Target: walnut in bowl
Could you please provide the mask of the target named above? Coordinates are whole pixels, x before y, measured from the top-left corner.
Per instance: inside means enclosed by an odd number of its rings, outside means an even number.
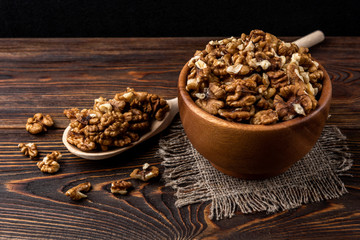
[[[319,67],[319,63],[312,58],[307,48],[299,47],[293,43],[286,43],[272,35],[259,30],[254,30],[248,35],[242,34],[241,38],[232,37],[218,41],[210,41],[202,51],[197,51],[188,63],[191,72],[187,75],[186,89],[199,107],[209,113],[229,121],[245,123],[266,125],[289,120],[295,117],[307,115],[317,107],[317,99],[322,89],[323,72]]]
[[[321,133],[329,112],[331,95],[331,82],[324,68],[308,54],[308,49],[298,47],[294,44],[284,42],[271,35],[255,29],[248,36],[243,34],[240,39],[232,38],[210,42],[203,51],[197,51],[194,56],[183,68],[180,74],[178,84],[179,109],[182,122],[186,133],[193,146],[219,170],[231,176],[250,179],[264,178],[280,174],[305,155],[315,144]]]

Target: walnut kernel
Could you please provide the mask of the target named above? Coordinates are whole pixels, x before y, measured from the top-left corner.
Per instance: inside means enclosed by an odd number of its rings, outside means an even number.
[[[36,144],[32,143],[26,143],[28,144],[21,143],[17,146],[19,147],[21,152],[26,156],[28,156],[31,158],[29,159],[34,159],[36,156],[37,158],[38,152]]]
[[[132,188],[132,183],[127,181],[121,180],[117,181],[112,182],[111,187],[110,189],[113,194],[120,193],[118,194],[124,195],[128,193],[128,190],[131,186]]]
[[[138,179],[144,181],[148,181],[149,179],[157,177],[159,174],[159,169],[156,167],[155,166],[151,166],[147,163],[145,163],[142,168],[142,170],[138,169],[133,170],[133,171],[130,175],[131,178]]]
[[[55,151],[50,154],[46,154],[48,155],[42,159],[44,160],[38,162],[37,165],[39,169],[43,172],[49,173],[53,173],[57,172],[60,168],[60,163],[59,165],[58,160],[60,160],[62,156],[60,152],[56,151]]]
[[[87,183],[82,183],[68,190],[65,194],[65,195],[70,197],[73,200],[78,200],[88,197],[82,192],[86,192],[90,191],[91,187],[91,183],[89,182],[85,182]]]
[[[54,123],[50,115],[45,115],[45,116],[41,113],[36,113],[32,118],[28,118],[26,125],[26,130],[32,134],[37,134],[47,130],[46,126],[47,127],[50,127],[54,125]]]

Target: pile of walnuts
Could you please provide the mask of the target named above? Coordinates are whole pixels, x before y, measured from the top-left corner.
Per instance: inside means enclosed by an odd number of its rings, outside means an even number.
[[[128,87],[126,91],[115,95],[113,99],[108,100],[101,97],[95,100],[93,108],[80,110],[76,108],[65,110],[64,113],[71,121],[70,125],[71,129],[67,138],[68,142],[83,151],[89,151],[99,149],[106,151],[110,147],[124,147],[138,140],[140,136],[150,130],[151,124],[154,119],[158,120],[162,120],[169,109],[167,101],[155,94],[150,94],[146,92],[137,92]]]
[[[284,42],[273,35],[259,30],[252,30],[249,35],[243,33],[239,39],[233,37],[217,41],[210,41],[202,51],[197,51],[188,63],[190,70],[187,80],[186,88],[198,106],[207,112],[230,121],[246,123],[267,125],[292,119],[297,116],[305,116],[315,109],[318,103],[316,98],[320,95],[324,73],[319,68],[319,64],[313,60],[307,48],[299,47],[295,44]]]

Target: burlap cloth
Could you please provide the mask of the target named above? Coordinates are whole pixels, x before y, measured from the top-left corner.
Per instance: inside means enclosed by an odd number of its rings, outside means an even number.
[[[237,210],[246,213],[265,211],[269,213],[296,208],[303,204],[325,200],[339,197],[348,192],[338,176],[351,168],[352,162],[346,146],[345,137],[336,126],[326,126],[319,140],[311,151],[301,160],[296,163],[287,171],[279,176],[264,180],[242,180],[225,175],[217,170],[202,156],[195,150],[187,138],[180,122],[177,118],[160,140],[160,149],[158,153],[163,160],[162,164],[165,168],[163,176],[167,186],[173,187],[176,191],[176,206],[180,207],[190,204],[211,201],[211,211],[209,217],[219,219],[232,217]]]

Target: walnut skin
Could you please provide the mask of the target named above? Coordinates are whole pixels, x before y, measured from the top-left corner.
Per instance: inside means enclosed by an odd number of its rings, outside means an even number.
[[[60,168],[60,163],[59,165],[58,160],[60,160],[62,156],[61,152],[55,151],[43,158],[43,160],[38,162],[37,165],[40,170],[45,173],[53,173],[57,172]]]
[[[155,166],[151,166],[147,163],[145,163],[142,168],[142,170],[138,169],[133,170],[133,171],[130,175],[131,178],[138,179],[144,181],[148,181],[149,179],[157,177],[159,174],[159,169],[156,167]]]
[[[231,37],[217,41],[210,41],[202,51],[197,50],[188,63],[190,70],[187,78],[186,89],[195,102],[200,108],[213,115],[232,121],[253,124],[274,124],[280,121],[286,121],[298,116],[307,115],[316,108],[319,95],[322,89],[322,83],[324,76],[323,71],[319,69],[319,64],[311,58],[307,48],[299,48],[296,44],[284,42],[273,35],[259,30],[252,30],[249,35],[242,34],[240,38]],[[288,97],[284,97],[281,93],[282,89],[289,86],[296,86],[297,92]]]
[[[68,190],[65,194],[65,195],[70,197],[73,200],[78,200],[88,197],[82,192],[89,192],[91,188],[91,183],[89,182],[85,182],[87,183],[82,183]]]
[[[26,129],[29,133],[33,134],[37,134],[47,130],[46,126],[47,127],[50,127],[54,125],[54,123],[50,115],[44,115],[40,113],[36,113],[32,118],[28,118],[26,125]]]
[[[119,193],[118,194],[124,195],[128,193],[128,189],[132,187],[132,183],[127,181],[121,180],[117,181],[112,182],[110,190],[111,190],[111,193],[115,194]]]
[[[105,151],[113,147],[123,147],[129,145],[133,142],[138,141],[141,135],[149,131],[153,121],[163,119],[169,110],[169,106],[165,100],[159,96],[154,94],[150,94],[146,92],[137,92],[128,87],[125,92],[117,93],[113,99],[108,100],[102,97],[95,99],[93,109],[86,109],[80,110],[75,108],[64,110],[64,115],[71,121],[70,124],[71,129],[68,134],[67,141],[78,148],[83,151],[90,151],[99,149]]]
[[[31,158],[29,159],[34,159],[38,154],[37,145],[33,143],[29,143],[25,144],[23,143],[21,143],[17,146],[19,147],[21,152],[26,156],[28,156]]]

